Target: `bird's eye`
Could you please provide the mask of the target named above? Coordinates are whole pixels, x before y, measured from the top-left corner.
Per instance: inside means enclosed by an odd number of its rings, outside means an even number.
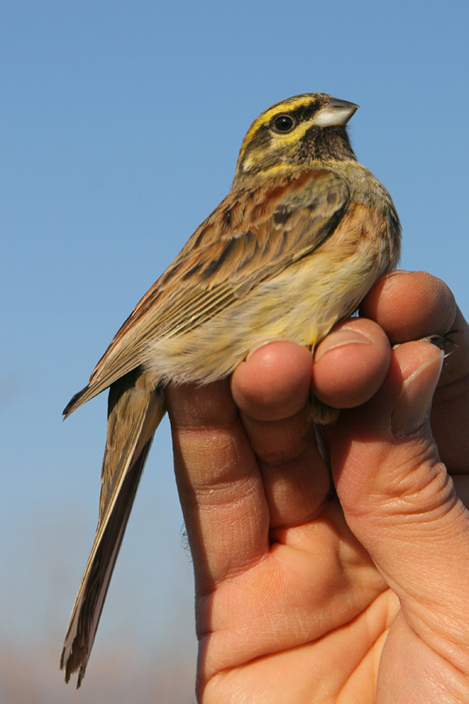
[[[286,114],[282,114],[276,116],[272,121],[271,125],[274,130],[279,133],[287,133],[291,131],[295,126],[295,121],[290,115]]]

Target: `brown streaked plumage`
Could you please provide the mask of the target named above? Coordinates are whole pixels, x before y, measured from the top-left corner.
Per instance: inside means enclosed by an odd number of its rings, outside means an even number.
[[[97,533],[71,616],[61,659],[66,681],[78,669],[78,687],[83,678],[117,555],[153,435],[165,411],[163,390],[166,382],[211,381],[229,375],[253,347],[266,339],[287,338],[312,347],[341,319],[352,313],[377,279],[397,264],[400,250],[400,226],[390,195],[368,170],[357,162],[344,127],[358,106],[321,94],[303,94],[268,108],[250,127],[241,148],[235,178],[230,193],[195,232],[172,264],[136,306],[95,368],[87,387],[74,396],[64,411],[65,416],[110,386],[107,439],[102,472],[102,485]],[[316,405],[315,420],[324,423],[334,417],[334,410]]]

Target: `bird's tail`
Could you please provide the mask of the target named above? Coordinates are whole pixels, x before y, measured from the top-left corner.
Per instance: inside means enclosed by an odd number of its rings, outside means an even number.
[[[102,483],[98,525],[93,545],[72,611],[61,656],[60,667],[65,670],[65,681],[69,681],[71,674],[79,669],[77,689],[83,680],[111,578],[146,459],[151,446],[154,433],[165,413],[162,389],[153,390],[145,372],[139,369],[128,373],[110,387],[107,438],[102,471]]]

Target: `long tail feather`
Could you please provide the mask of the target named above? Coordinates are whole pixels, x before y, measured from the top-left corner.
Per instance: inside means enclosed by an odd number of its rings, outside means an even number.
[[[65,681],[69,681],[71,674],[79,669],[77,689],[84,676],[112,575],[140,479],[155,431],[165,412],[162,390],[153,391],[144,372],[135,370],[111,386],[109,398],[108,428],[106,448],[103,463],[99,521],[95,538],[70,618],[60,662],[61,669],[65,669]]]

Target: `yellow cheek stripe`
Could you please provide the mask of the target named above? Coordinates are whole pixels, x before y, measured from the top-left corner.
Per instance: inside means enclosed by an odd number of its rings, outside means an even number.
[[[298,141],[303,137],[305,133],[309,128],[313,124],[314,118],[311,118],[311,120],[302,122],[293,130],[287,134],[272,132],[273,139],[272,144],[275,148],[276,146],[289,145],[294,143]]]
[[[262,172],[264,176],[271,176],[279,173],[284,174],[291,172],[298,172],[298,164],[286,164],[282,163],[263,168]],[[248,171],[252,164],[256,161],[254,157],[247,159],[243,168]]]
[[[285,134],[281,134],[272,132],[272,140],[269,147],[274,151],[274,150],[283,146],[289,146],[295,144],[301,139],[312,124],[314,117],[311,120],[300,123],[292,132]],[[259,149],[254,151],[244,162],[244,170],[249,170],[259,159],[259,155],[265,155],[265,147],[259,147]],[[277,170],[281,170],[284,165],[280,163]],[[241,151],[238,164],[242,159],[243,153]]]

